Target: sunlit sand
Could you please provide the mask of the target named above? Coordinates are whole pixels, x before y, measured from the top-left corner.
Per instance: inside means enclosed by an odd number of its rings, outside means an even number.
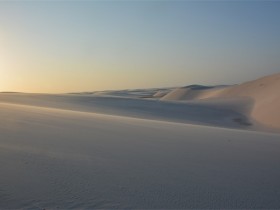
[[[0,159],[1,163],[0,196],[0,208],[5,209],[23,208],[30,209],[65,209],[76,208],[81,209],[104,208],[216,208],[276,208],[280,206],[279,193],[280,159],[279,110],[279,74],[239,85],[214,87],[190,86],[181,88],[111,91],[63,94],[0,93]]]

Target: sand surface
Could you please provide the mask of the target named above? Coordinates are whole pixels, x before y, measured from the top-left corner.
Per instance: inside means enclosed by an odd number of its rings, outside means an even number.
[[[209,88],[194,86],[181,88],[93,92],[74,94],[44,94],[0,93],[0,162],[1,168],[0,191],[0,209],[90,209],[97,208],[146,209],[165,208],[180,209],[184,208],[243,209],[253,208],[264,209],[280,209],[280,163],[280,138],[279,129],[274,133],[267,132],[278,124],[278,78],[274,76],[231,87],[213,87]]]
[[[99,114],[22,105],[0,104],[0,131],[1,135],[0,146],[1,177],[0,182],[0,208],[32,208],[36,209],[51,208],[189,208],[280,208],[280,184],[279,180],[280,172],[279,160],[280,156],[280,135],[274,134],[199,126]]]
[[[250,124],[251,122],[249,118],[242,114],[223,106],[221,103],[217,104],[197,103],[164,102],[159,100],[149,99],[122,97],[102,95],[103,94],[91,95],[83,94],[77,95],[67,94],[63,95],[41,94],[20,94],[17,93],[13,94],[0,94],[0,103],[17,104],[39,107],[47,107],[65,110],[71,110],[83,112],[98,113],[113,115],[147,119],[152,119],[166,121],[188,123],[223,127],[247,129],[256,129],[256,126]],[[237,118],[240,121],[236,121]]]
[[[275,74],[273,75],[267,76],[256,80],[237,85],[226,87],[217,87],[206,89],[195,89],[190,87],[186,87],[178,88],[172,91],[163,97],[162,96],[162,100],[174,101],[191,100],[220,99],[234,99],[239,100],[241,99],[246,100],[251,107],[250,111],[243,114],[246,114],[258,122],[270,127],[280,128],[280,110],[279,112],[280,104],[280,74]]]

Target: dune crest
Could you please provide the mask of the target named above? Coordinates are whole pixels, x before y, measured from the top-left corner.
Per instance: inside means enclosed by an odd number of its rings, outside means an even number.
[[[221,92],[220,97],[248,97],[254,101],[254,104],[251,111],[251,117],[260,122],[268,126],[280,128],[280,114],[279,110],[280,104],[280,74],[274,74],[276,75],[267,76],[256,80],[232,87]]]
[[[212,87],[197,85],[189,85],[191,86],[181,87],[176,89],[170,92],[160,99],[163,100],[190,100],[203,99],[217,96],[220,92],[224,90],[228,86],[220,86]]]
[[[261,123],[271,127],[280,128],[280,114],[279,110],[280,104],[280,73],[260,78],[256,80],[244,83],[239,85],[229,86],[220,86],[212,88],[203,89],[194,89],[189,87],[178,88],[172,91],[162,98],[161,100],[194,100],[213,99],[217,98],[222,99],[238,99],[242,98],[246,99],[250,99],[253,103],[252,107],[249,114],[252,118]]]

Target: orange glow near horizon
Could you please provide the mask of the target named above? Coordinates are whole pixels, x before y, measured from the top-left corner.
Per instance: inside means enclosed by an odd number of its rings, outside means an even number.
[[[279,29],[280,9],[278,2],[231,2],[230,6],[223,2],[153,1],[124,1],[120,2],[96,1],[0,1],[0,91],[6,91],[44,93],[57,93],[123,89],[167,87],[186,86],[192,84],[217,85],[222,84],[236,84],[279,71],[280,61]]]

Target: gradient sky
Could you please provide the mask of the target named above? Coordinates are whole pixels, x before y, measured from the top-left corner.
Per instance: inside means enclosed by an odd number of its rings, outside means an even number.
[[[97,90],[181,86],[195,83],[204,84],[228,84],[239,83],[265,75],[280,72],[280,2],[273,1],[175,1],[168,1],[0,1],[0,91],[50,92],[92,91]]]

